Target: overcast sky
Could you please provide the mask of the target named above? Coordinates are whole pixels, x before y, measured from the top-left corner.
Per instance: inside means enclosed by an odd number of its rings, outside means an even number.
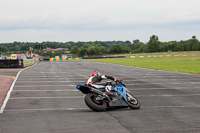
[[[148,42],[151,35],[157,35],[160,41],[170,41],[175,40],[177,41],[190,39],[194,35],[196,35],[197,39],[200,39],[200,0],[0,0],[0,43],[5,42],[11,42],[15,41],[26,42],[59,41],[60,42],[75,41],[107,41],[120,40],[124,41],[128,40],[131,41],[138,39],[143,42]]]

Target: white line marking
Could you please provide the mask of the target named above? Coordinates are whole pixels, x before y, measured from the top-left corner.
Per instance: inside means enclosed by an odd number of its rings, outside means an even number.
[[[61,80],[59,79],[72,80],[73,79],[77,81],[77,79],[79,79],[83,80],[87,78],[66,78],[62,77],[60,78],[56,78],[57,81],[57,79]],[[24,79],[22,80],[17,80],[20,81],[32,81],[31,77],[27,78],[29,79],[25,78],[26,79],[21,78],[21,77],[20,75],[20,79]],[[37,80],[42,79],[50,79],[55,80],[55,78],[49,78],[51,77],[46,78],[36,77],[32,79],[39,79]]]
[[[14,100],[27,99],[67,99],[80,98],[84,98],[84,96],[71,96],[69,97],[11,97],[10,100]]]
[[[154,84],[156,85],[159,84],[157,85],[162,84],[166,84],[171,85],[171,84],[175,85],[186,84],[200,84],[200,82],[194,82],[190,83],[186,82],[180,83],[155,83],[149,82],[149,84],[143,84],[145,83],[137,84],[139,83],[133,84],[125,84],[128,85],[154,85]]]
[[[179,90],[190,89],[188,90],[195,89],[200,89],[199,87],[193,88],[187,88],[189,87],[185,88],[181,87],[179,88],[146,88],[132,89],[128,89],[132,91],[136,90],[134,91],[143,90]],[[14,91],[80,91],[78,90],[15,90],[17,89],[13,90]]]
[[[67,75],[68,77],[63,76],[51,75],[33,75],[29,74],[31,75],[23,75],[19,77],[31,77],[36,78],[34,77],[38,78],[36,77],[43,78],[55,78],[53,77],[60,78],[58,77],[63,78],[68,78],[75,77],[74,75]],[[79,77],[77,77],[77,78],[81,78]]]
[[[71,91],[75,91],[75,92],[80,90],[13,90],[13,92],[18,91],[23,91],[27,92],[31,91],[29,92],[40,91],[55,91],[57,92],[68,91],[66,92]]]
[[[200,106],[200,105],[189,105],[185,106],[143,106],[141,107],[148,108],[188,108],[192,107],[195,108],[199,108]]]
[[[191,82],[193,83],[189,83],[192,84],[200,84],[200,82]]]
[[[132,91],[137,90],[179,90],[190,89],[188,90],[195,89],[200,89],[199,87],[191,87],[193,88],[189,87],[177,87],[179,88],[176,87],[174,88],[146,88],[132,89],[128,89],[130,90],[134,90]]]
[[[38,63],[36,63],[33,65],[23,69],[18,72],[16,78],[13,82],[8,92],[7,93],[6,98],[5,98],[3,103],[0,109],[0,113],[4,113],[3,112],[10,97],[10,95],[17,80],[19,76],[19,75],[22,71],[27,69],[36,65]]]
[[[26,75],[24,74],[22,75],[22,77],[41,77],[41,78],[44,78],[45,77],[45,78],[51,78],[51,77],[61,77],[61,78],[75,78],[76,76],[77,78],[81,78],[81,77],[78,77],[78,75],[69,75],[69,74],[63,74],[63,75],[60,75],[60,73],[56,73],[56,74],[39,74],[39,75],[36,75],[36,74],[31,74],[31,73]],[[82,77],[83,78],[83,77]]]
[[[37,72],[37,74],[40,73],[70,73],[68,72],[64,72],[60,71],[62,72],[57,71],[55,72]]]
[[[8,112],[21,111],[19,112],[24,111],[49,111],[64,110],[70,111],[81,110],[91,110],[88,108],[46,108],[42,109],[18,109],[4,110],[4,111]],[[141,106],[141,108],[199,108],[200,106],[200,105],[190,105],[186,106]],[[130,110],[132,109],[127,109]]]
[[[89,108],[46,108],[42,109],[17,109],[7,110],[3,110],[8,112],[19,111],[50,111],[63,110],[71,111],[76,110],[89,110]]]
[[[63,86],[67,86],[65,87],[70,86],[77,86],[75,85],[33,85],[31,86],[15,86],[16,88],[21,87],[19,88],[29,87],[27,88],[34,87],[50,87],[53,86],[51,87],[57,86],[57,87],[61,86],[59,87]]]
[[[71,96],[67,97],[14,97],[10,98],[10,100],[14,100],[25,99],[68,99],[79,98],[83,98],[86,96]],[[171,95],[165,94],[167,95],[138,95],[135,97],[178,97],[193,96],[200,96],[200,94],[185,94],[175,95]]]
[[[185,84],[189,84],[193,85],[200,84],[200,82],[195,82],[189,83],[186,82],[182,83],[155,83],[143,84],[145,83],[137,84],[139,83],[133,84],[125,84],[128,85],[156,85],[159,84],[157,85],[162,84],[167,84],[176,85]],[[81,82],[81,83],[86,81],[17,81],[17,83],[25,83],[30,82],[34,83],[32,82],[36,83],[34,82],[45,83],[49,83],[53,82],[58,83],[68,83],[72,82],[70,83]],[[32,85],[35,86],[41,86],[39,85]],[[45,85],[48,86],[54,86],[52,85]],[[55,85],[58,86],[63,86],[61,85]],[[69,85],[68,85],[66,86],[71,86]],[[45,86],[44,84],[43,86]]]
[[[192,96],[200,96],[200,94],[186,94],[172,95],[165,94],[163,95],[138,95],[135,97],[179,97]]]
[[[60,80],[56,81],[55,80],[53,81],[40,81],[42,80],[38,81],[27,81],[29,80],[25,81],[19,80],[21,81],[17,81],[17,83],[21,83],[34,82],[43,82],[41,83],[45,82],[49,82],[48,83],[54,82],[58,83],[58,82],[62,83],[69,82],[86,82],[84,81],[58,81]]]

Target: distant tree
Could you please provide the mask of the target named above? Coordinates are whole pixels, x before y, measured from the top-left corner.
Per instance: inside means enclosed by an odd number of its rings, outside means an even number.
[[[132,49],[129,47],[125,46],[124,48],[123,46],[123,53],[128,53],[132,52]]]
[[[148,51],[151,52],[159,52],[160,44],[159,40],[157,36],[153,35],[154,36],[151,36],[149,41],[148,44]]]
[[[76,47],[71,48],[70,53],[73,54],[78,55],[79,51],[80,51],[79,47],[75,46]]]
[[[103,47],[100,47],[102,55],[103,54],[108,54],[108,48],[101,46]]]
[[[102,55],[101,48],[97,45],[95,46],[96,54],[97,55]]]
[[[182,44],[176,43],[175,46],[174,51],[183,51],[184,48],[183,48]]]
[[[177,41],[161,42],[159,40],[157,36],[153,35],[150,38],[149,42],[146,44],[142,42],[141,42],[137,39],[132,42],[128,41],[100,41],[78,42],[71,42],[73,41],[62,43],[64,42],[50,42],[50,41],[39,43],[41,42],[16,42],[16,41],[12,43],[0,43],[0,53],[5,53],[9,54],[14,53],[25,53],[29,50],[29,46],[30,47],[40,46],[40,49],[35,50],[34,52],[40,52],[39,54],[47,56],[48,55],[53,56],[57,55],[55,54],[60,55],[64,52],[48,52],[44,53],[41,48],[42,45],[44,49],[45,48],[47,47],[54,48],[67,48],[69,49],[71,54],[75,56],[81,55],[82,56],[88,55],[89,56],[100,56],[108,54],[116,54],[133,52],[133,53],[154,52],[166,52],[170,50],[171,51],[193,51],[200,50],[200,43],[196,36],[192,36],[192,38],[188,40],[182,40],[178,42]],[[66,50],[64,53],[66,54]]]
[[[117,54],[122,53],[123,49],[121,45],[119,44],[115,44],[117,45],[113,45],[113,53]]]
[[[24,51],[28,51],[30,46],[25,44],[21,46],[21,50]]]
[[[86,43],[82,46],[85,48],[89,48],[90,45]]]
[[[88,51],[88,56],[92,56],[96,55],[96,50],[94,46],[90,46],[92,47],[89,47],[87,53]]]
[[[79,41],[79,43],[78,41],[75,45],[79,47],[81,47],[85,44],[84,43]]]
[[[196,36],[193,36],[191,40],[190,41],[191,49],[192,51],[196,51],[199,50],[200,46],[200,44],[198,40],[197,41]]]
[[[20,50],[20,46],[16,46],[15,47],[11,47],[10,46],[9,51],[19,51]]]
[[[168,50],[168,43],[166,42],[161,42],[160,47],[160,52],[167,52]]]
[[[145,53],[149,52],[148,49],[148,45],[146,44],[142,45],[137,51],[139,53]]]
[[[127,40],[128,41],[125,41],[126,46],[127,44],[131,44],[131,42]]]
[[[1,52],[5,52],[9,51],[8,47],[4,46],[0,47],[0,49]]]
[[[134,50],[138,50],[140,47],[144,45],[142,42],[137,42],[139,43],[135,43],[134,46]]]
[[[86,55],[87,55],[87,49],[83,47],[81,48],[80,49],[80,50],[78,54],[78,56],[83,57]]]
[[[138,40],[140,39],[135,39],[137,40],[133,40],[133,44],[141,42]]]

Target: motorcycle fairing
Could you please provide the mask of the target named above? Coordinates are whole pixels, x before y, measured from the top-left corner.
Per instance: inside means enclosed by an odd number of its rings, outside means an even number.
[[[118,97],[113,97],[112,101],[110,102],[109,103],[109,107],[128,107],[128,105],[122,100],[122,96],[116,96]]]
[[[80,84],[76,86],[77,89],[81,91],[81,92],[85,94],[89,93],[89,88],[84,84]]]
[[[124,98],[127,102],[128,101],[126,96],[127,88],[125,87],[121,84],[117,85],[114,89],[113,87],[112,91],[116,91],[120,93]]]

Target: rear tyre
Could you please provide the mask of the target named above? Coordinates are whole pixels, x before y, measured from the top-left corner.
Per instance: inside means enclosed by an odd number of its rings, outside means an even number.
[[[94,111],[106,111],[107,105],[106,101],[104,100],[96,100],[96,99],[98,95],[94,93],[88,93],[85,97],[85,102],[88,107]]]
[[[128,106],[132,109],[139,109],[140,107],[140,103],[137,98],[133,97],[128,101],[127,102]]]

